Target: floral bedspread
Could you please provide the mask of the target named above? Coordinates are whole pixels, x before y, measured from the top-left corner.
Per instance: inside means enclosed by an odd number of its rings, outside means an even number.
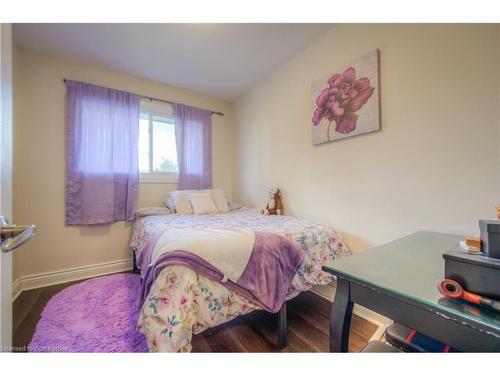
[[[183,266],[171,266],[163,269],[157,277],[141,310],[138,322],[138,328],[146,337],[150,351],[172,352],[191,351],[191,343],[192,333],[197,334],[210,327],[216,326],[239,316],[260,308],[221,284],[211,280]],[[301,292],[309,289],[314,285],[324,285],[332,282],[332,277],[321,270],[322,265],[331,261],[337,256],[347,256],[352,254],[338,233],[329,226],[288,216],[266,216],[253,209],[242,208],[228,213],[213,215],[168,215],[143,217],[136,220],[131,241],[131,246],[138,256],[149,239],[167,228],[220,227],[247,228],[256,231],[271,232],[283,235],[299,244],[306,252],[304,261],[294,278],[287,294],[287,299],[291,299]]]

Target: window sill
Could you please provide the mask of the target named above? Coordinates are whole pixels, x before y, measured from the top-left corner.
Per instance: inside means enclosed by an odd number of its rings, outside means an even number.
[[[160,173],[146,173],[142,174],[142,172],[139,177],[139,183],[162,184],[176,184],[178,183],[178,179],[177,175],[172,174]]]

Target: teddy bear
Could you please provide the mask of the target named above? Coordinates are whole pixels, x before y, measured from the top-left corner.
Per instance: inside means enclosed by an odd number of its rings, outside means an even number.
[[[275,187],[274,187],[269,190],[268,195],[269,195],[269,199],[265,209],[261,210],[261,213],[267,215],[281,215],[282,213],[282,204],[281,199],[280,192],[279,188]]]

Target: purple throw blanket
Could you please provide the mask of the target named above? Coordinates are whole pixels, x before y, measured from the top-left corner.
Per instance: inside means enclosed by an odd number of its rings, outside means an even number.
[[[138,303],[142,306],[155,280],[163,268],[173,265],[183,265],[207,277],[224,285],[266,310],[274,313],[279,311],[284,301],[292,280],[303,261],[305,253],[298,245],[284,236],[272,233],[255,232],[255,243],[248,263],[237,283],[230,281],[222,282],[223,274],[201,258],[187,251],[179,250],[166,253],[159,257],[154,264],[149,265],[152,253],[160,234],[150,240],[137,259],[137,263],[140,268],[143,280]]]

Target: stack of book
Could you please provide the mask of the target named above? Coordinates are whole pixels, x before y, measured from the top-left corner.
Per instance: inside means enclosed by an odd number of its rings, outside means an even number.
[[[474,254],[483,255],[483,253],[481,250],[481,241],[479,237],[467,237],[464,241],[460,241],[460,249],[464,252],[470,254]]]

